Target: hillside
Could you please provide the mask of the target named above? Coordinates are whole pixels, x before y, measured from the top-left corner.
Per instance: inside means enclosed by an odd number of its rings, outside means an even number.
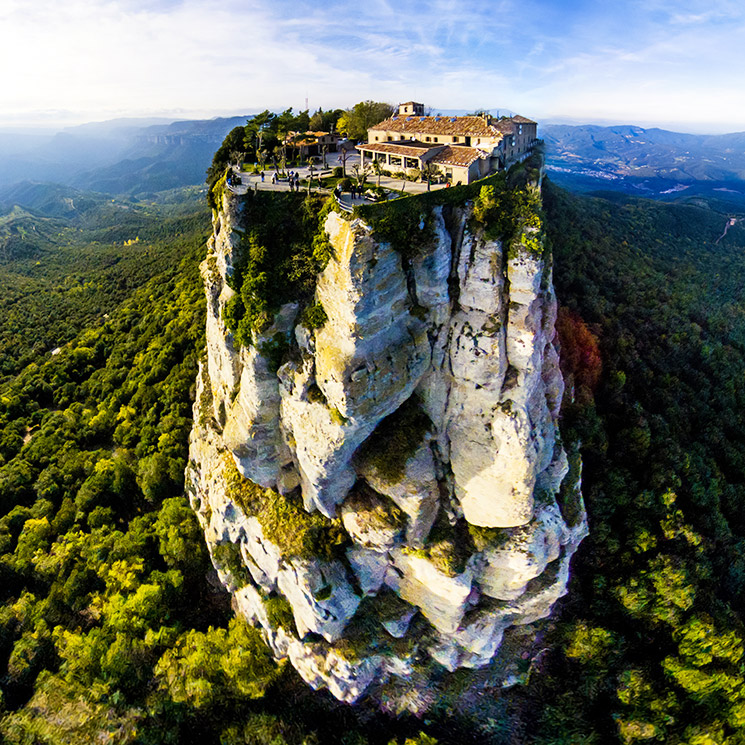
[[[554,252],[556,290],[563,305],[562,348],[564,372],[574,377],[576,398],[564,411],[564,431],[578,434],[583,443],[583,485],[592,529],[578,561],[564,616],[554,638],[564,647],[547,658],[543,672],[518,699],[524,713],[543,707],[539,721],[524,719],[528,743],[643,742],[654,739],[668,743],[721,742],[738,742],[745,726],[743,691],[743,612],[745,608],[744,522],[745,492],[742,385],[745,368],[745,319],[742,312],[745,232],[739,229],[715,245],[720,217],[707,210],[631,199],[615,202],[577,197],[549,186],[544,201]]]
[[[195,201],[187,192],[179,193],[177,204],[167,204],[168,196],[163,194],[160,203],[108,199],[101,195],[53,185],[24,183],[0,192],[0,204],[7,205],[0,212],[0,281],[4,290],[0,301],[0,378],[16,373],[39,354],[48,353],[72,339],[83,328],[97,324],[136,288],[177,260],[180,250],[173,238],[180,235],[199,236],[207,223],[206,211],[200,200]]]
[[[71,127],[52,135],[28,136],[0,133],[0,188],[25,180],[52,182],[80,189],[116,194],[146,194],[189,185],[201,184],[214,152],[230,129],[246,122],[247,116],[171,122],[143,120],[114,120]]]

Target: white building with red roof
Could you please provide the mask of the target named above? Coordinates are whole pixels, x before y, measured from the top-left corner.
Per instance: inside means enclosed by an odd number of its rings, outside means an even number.
[[[375,159],[384,169],[394,172],[435,171],[453,183],[469,183],[477,179],[508,167],[513,163],[528,156],[536,141],[536,122],[521,116],[494,118],[487,114],[470,116],[426,116],[422,103],[409,102],[399,105],[398,113],[368,129],[368,142],[357,146],[363,164]]]

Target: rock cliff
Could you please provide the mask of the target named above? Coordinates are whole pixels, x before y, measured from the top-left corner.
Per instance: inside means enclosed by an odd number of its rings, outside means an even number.
[[[252,228],[246,197],[221,193],[203,272],[207,298],[207,349],[200,372],[186,484],[221,580],[233,595],[235,609],[260,628],[277,658],[288,658],[305,681],[349,703],[371,692],[414,710],[427,707],[426,691],[458,668],[487,671],[491,684],[510,685],[528,668],[535,621],[547,617],[557,599],[566,593],[570,560],[587,531],[577,465],[571,470],[557,427],[563,388],[554,329],[556,303],[538,215],[540,172],[532,174],[517,198],[489,204],[490,192],[450,194],[444,204],[431,197],[406,199],[416,216],[410,245],[393,238],[382,207],[353,217],[328,210],[321,224],[332,249],[316,280],[312,299],[282,303],[243,345],[225,323],[226,311],[237,290],[236,274]],[[321,323],[301,324],[302,302],[324,308]],[[510,229],[498,227],[506,209],[514,210]],[[496,190],[513,197],[517,190],[501,183]]]

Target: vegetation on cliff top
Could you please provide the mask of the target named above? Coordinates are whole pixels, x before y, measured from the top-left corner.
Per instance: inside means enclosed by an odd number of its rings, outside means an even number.
[[[249,192],[244,198],[245,230],[230,283],[236,293],[225,309],[225,323],[241,345],[251,345],[253,332],[261,333],[271,325],[274,316],[282,305],[289,302],[312,303],[317,275],[326,265],[330,257],[331,248],[323,226],[334,201],[316,195],[304,196],[293,193],[265,192]],[[307,319],[314,324],[321,323],[322,315],[316,304]]]
[[[250,118],[244,126],[238,126],[231,130],[215,153],[206,175],[207,184],[212,187],[223,175],[230,164],[252,163],[263,169],[270,164],[276,169],[296,159],[300,154],[299,141],[303,140],[305,131],[338,132],[356,141],[366,137],[368,128],[393,114],[393,108],[390,104],[366,100],[358,103],[346,110],[338,109],[327,111],[319,108],[311,116],[307,110],[293,114],[292,107],[279,113],[266,110]]]
[[[507,243],[514,242],[516,238],[522,238],[528,249],[538,250],[540,242],[524,228],[540,229],[540,196],[530,185],[537,181],[542,163],[542,152],[538,150],[524,162],[516,164],[507,172],[498,173],[472,183],[410,196],[383,203],[356,206],[353,213],[372,227],[378,239],[387,242],[407,260],[419,254],[424,247],[432,244],[433,234],[432,211],[437,206],[463,206],[469,200],[474,201],[473,225],[483,229],[489,239],[501,239]]]

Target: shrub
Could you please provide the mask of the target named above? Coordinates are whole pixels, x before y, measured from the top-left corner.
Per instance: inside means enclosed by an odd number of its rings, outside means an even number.
[[[345,425],[348,421],[346,417],[344,417],[338,409],[333,407],[329,410],[332,421],[339,426]]]
[[[319,302],[305,308],[301,317],[301,323],[308,329],[313,330],[322,327],[328,319],[328,317],[321,303]]]
[[[283,628],[286,632],[298,634],[291,605],[283,595],[275,594],[264,599],[264,607],[269,621],[273,628]]]
[[[286,335],[279,332],[273,335],[272,339],[260,345],[259,352],[266,358],[269,369],[276,372],[282,363],[282,361],[289,349],[289,344]]]
[[[327,404],[327,400],[325,396],[317,384],[313,383],[308,388],[307,393],[307,397],[310,402],[317,403],[322,403],[325,407]]]
[[[222,571],[229,572],[238,586],[244,586],[250,583],[251,578],[240,551],[240,546],[236,543],[228,541],[217,544],[213,551],[213,556],[216,563]]]
[[[509,534],[504,529],[498,528],[489,528],[468,524],[468,530],[475,546],[478,551],[482,551],[491,546],[495,546],[505,541],[509,538]]]
[[[342,166],[335,166],[332,172],[332,176],[335,178],[342,178],[344,175]]]
[[[252,332],[264,332],[271,325],[274,315],[283,303],[299,300],[309,300],[313,294],[318,273],[325,267],[331,255],[331,247],[324,229],[325,219],[334,204],[333,199],[325,200],[316,195],[305,198],[297,193],[248,192],[244,199],[246,223],[250,226],[243,238],[235,265],[235,270],[229,282],[236,294],[229,302],[224,311],[224,321],[229,330],[233,331],[239,345],[246,346],[252,344]]]
[[[384,478],[390,481],[398,481],[404,476],[406,464],[424,439],[426,433],[431,426],[429,418],[421,408],[417,400],[412,397],[396,411],[384,419],[376,428],[372,435],[359,451],[359,459],[371,466]]]

